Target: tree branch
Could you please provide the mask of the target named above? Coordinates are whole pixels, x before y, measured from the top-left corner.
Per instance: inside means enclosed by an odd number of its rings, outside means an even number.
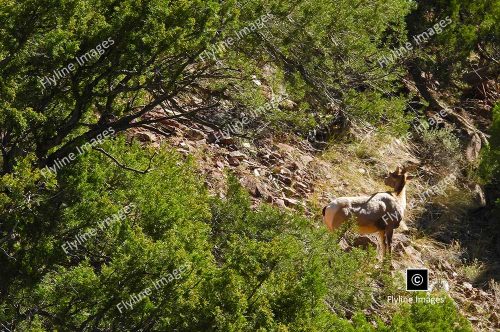
[[[219,105],[219,102],[214,104],[194,109],[187,112],[179,113],[174,115],[161,117],[155,119],[145,120],[133,123],[134,126],[138,126],[146,124],[150,124],[166,120],[173,119],[181,117],[188,117],[197,113],[201,111],[210,109]]]
[[[120,162],[113,156],[109,153],[107,152],[103,149],[98,147],[93,147],[93,149],[98,151],[102,153],[111,159],[121,168],[141,174],[145,174],[149,172],[151,170],[151,166],[153,158],[157,155],[156,151],[150,158],[148,167],[144,170],[138,170],[125,165]]]
[[[173,134],[173,132],[168,131],[168,132],[150,125],[141,125],[140,127],[144,128],[161,135],[167,137],[167,138],[172,136]]]

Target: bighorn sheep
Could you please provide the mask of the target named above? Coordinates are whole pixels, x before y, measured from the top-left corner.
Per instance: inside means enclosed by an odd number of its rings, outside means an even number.
[[[363,234],[378,233],[381,250],[381,257],[384,257],[386,250],[391,254],[393,231],[398,227],[403,218],[406,206],[406,182],[414,177],[407,174],[408,168],[404,168],[398,167],[395,172],[389,173],[385,179],[384,183],[395,190],[392,192],[382,192],[376,193],[370,196],[348,197],[341,197],[334,199],[332,203],[323,208],[323,221],[331,232],[336,229],[344,222],[350,218],[353,217],[359,228],[359,233]]]

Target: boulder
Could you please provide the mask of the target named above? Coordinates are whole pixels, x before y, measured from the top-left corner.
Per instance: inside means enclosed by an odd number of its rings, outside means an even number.
[[[399,233],[395,233],[393,236],[393,243],[396,244],[396,243],[400,243],[405,247],[410,245],[411,243],[411,241],[409,237],[404,234]]]
[[[477,207],[485,207],[487,203],[486,200],[485,194],[483,190],[479,184],[475,184],[472,188],[472,195],[473,193],[475,203],[479,206]]]
[[[285,202],[283,199],[273,199],[275,205],[276,205],[280,207],[286,207]]]
[[[157,139],[156,135],[148,131],[140,131],[139,133],[138,131],[135,135],[139,141],[144,142],[156,142],[157,140]]]
[[[293,101],[289,99],[283,99],[278,105],[287,110],[292,110],[296,108],[297,104]]]
[[[367,247],[370,246],[375,246],[373,247],[377,248],[377,241],[373,238],[369,236],[365,235],[361,235],[363,236],[359,236],[354,239],[353,244],[354,247],[359,247],[365,249],[369,248]]]
[[[221,145],[228,146],[235,145],[236,143],[235,139],[232,137],[221,137],[218,142]]]
[[[481,148],[481,140],[480,136],[476,133],[472,137],[466,149],[466,157],[469,162],[473,162],[474,161],[478,158]]]
[[[247,156],[243,153],[237,150],[236,151],[232,151],[228,153],[231,158],[235,158],[241,161],[245,159]]]
[[[269,193],[265,185],[260,183],[255,179],[249,176],[244,176],[240,181],[240,182],[244,188],[245,187],[253,197],[257,198],[264,197],[268,197]]]
[[[299,201],[298,200],[285,197],[284,196],[283,200],[286,206],[289,207],[295,207],[299,205]]]
[[[195,129],[190,128],[184,132],[184,137],[188,138],[186,139],[197,141],[205,138],[205,134],[202,131]]]
[[[229,156],[228,158],[228,162],[230,166],[234,166],[235,167],[240,165],[240,159],[237,159],[239,158]]]

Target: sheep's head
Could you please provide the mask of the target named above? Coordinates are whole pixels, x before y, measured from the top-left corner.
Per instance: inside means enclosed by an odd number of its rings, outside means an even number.
[[[414,176],[407,174],[411,167],[404,167],[398,166],[396,170],[393,172],[388,173],[384,180],[384,183],[389,186],[396,190],[400,189],[403,187],[407,180],[410,180],[414,178]]]

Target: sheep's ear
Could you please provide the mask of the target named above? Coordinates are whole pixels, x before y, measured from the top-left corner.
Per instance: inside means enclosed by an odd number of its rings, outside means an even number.
[[[411,175],[407,175],[406,178],[406,180],[411,180],[415,178],[417,176]]]

